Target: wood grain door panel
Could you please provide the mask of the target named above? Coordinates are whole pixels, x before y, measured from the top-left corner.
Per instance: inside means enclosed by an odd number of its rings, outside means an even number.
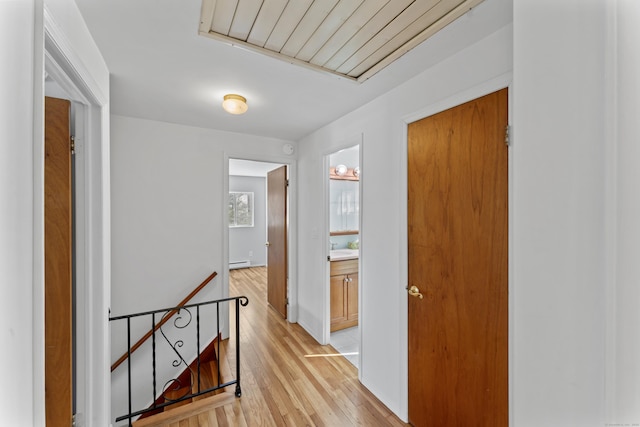
[[[267,173],[267,197],[268,203],[267,212],[267,231],[268,251],[267,256],[268,268],[267,301],[273,308],[285,318],[287,317],[287,260],[288,256],[287,241],[287,166],[285,165]]]
[[[72,423],[73,402],[72,347],[72,200],[70,134],[70,101],[46,97],[45,102],[45,158],[44,167],[45,195],[44,199],[45,221],[45,410],[47,427],[69,427]]]
[[[409,326],[409,420],[413,425],[423,427],[469,426],[506,427],[508,422],[508,149],[504,143],[507,120],[507,90],[505,89],[410,124],[408,132],[408,228],[409,286],[416,285],[425,298],[408,297]]]

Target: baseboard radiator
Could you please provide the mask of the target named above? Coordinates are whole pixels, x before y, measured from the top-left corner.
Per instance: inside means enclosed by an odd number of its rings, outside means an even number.
[[[247,268],[251,266],[251,264],[249,260],[245,260],[241,261],[230,262],[229,267],[230,271],[232,269]]]

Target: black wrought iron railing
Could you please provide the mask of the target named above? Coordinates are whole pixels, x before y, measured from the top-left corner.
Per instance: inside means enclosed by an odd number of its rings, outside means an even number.
[[[125,321],[126,325],[127,356],[126,360],[127,412],[115,419],[115,423],[126,420],[131,427],[134,419],[141,415],[162,410],[167,406],[235,385],[235,396],[241,397],[240,374],[240,307],[246,306],[250,300],[245,296],[239,296],[120,316],[110,317],[109,322]],[[235,347],[235,378],[223,378],[220,361],[216,362],[217,372],[213,373],[213,387],[204,387],[203,363],[201,363],[202,343],[208,341],[215,340],[216,352],[220,356],[221,336],[221,312],[235,302],[235,342],[224,347]],[[132,360],[132,347],[131,342],[132,320],[139,324],[146,317],[151,327],[151,339],[150,348],[145,352],[136,352],[136,361]],[[136,396],[136,402],[147,402],[140,408],[134,408],[134,393],[139,395],[141,390],[146,396]],[[158,364],[168,362],[171,366],[165,368],[170,374],[158,374],[163,370]],[[113,374],[123,375],[118,368]],[[168,317],[175,315],[172,322],[168,322]],[[144,373],[136,372],[139,366]],[[176,396],[176,390],[184,390]],[[146,374],[149,370],[150,363],[150,378]],[[165,384],[158,389],[158,383]],[[148,405],[150,399],[153,403]]]
[[[139,348],[150,338],[153,333],[163,325],[165,321],[168,321],[179,307],[182,307],[186,304],[206,286],[210,282],[217,276],[217,272],[214,271],[199,285],[190,293],[169,313],[165,316],[163,316],[163,321],[162,321],[154,326],[156,327],[150,330],[132,346],[130,346],[130,353],[126,352],[113,363],[111,367],[112,372],[122,363],[130,358],[130,354]]]

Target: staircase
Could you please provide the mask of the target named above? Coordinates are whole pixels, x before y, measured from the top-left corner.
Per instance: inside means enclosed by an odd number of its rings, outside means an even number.
[[[183,400],[157,410],[146,413],[132,424],[136,427],[148,427],[166,425],[211,409],[231,403],[235,400],[234,386],[230,385],[224,388]],[[234,379],[228,359],[229,349],[229,340],[221,340],[217,338],[200,354],[200,391],[216,387]],[[177,400],[187,395],[199,393],[197,381],[192,387],[186,386],[165,391],[156,401],[156,405]],[[182,385],[190,383],[191,372],[197,372],[198,361],[196,360],[177,378]]]
[[[115,395],[119,400],[114,414],[116,425],[125,420],[128,426],[165,425],[165,420],[158,424],[158,419],[175,418],[186,411],[192,414],[200,408],[211,409],[227,403],[229,399],[241,396],[240,377],[240,307],[246,306],[249,301],[244,295],[191,304],[184,301],[177,307],[156,310],[108,318],[113,322],[121,321],[126,323],[126,331],[122,334],[127,340],[127,351],[112,367],[113,374],[117,376],[116,384],[127,386],[125,395],[122,391]],[[221,340],[220,313],[235,306],[235,326],[231,323],[230,328],[235,332],[229,339]],[[131,319],[136,319],[143,324],[147,322],[151,323],[151,330],[132,346],[131,341]],[[193,356],[188,354],[189,349],[201,348],[201,340],[207,333],[201,334],[201,323],[213,331],[216,338],[189,364]],[[141,409],[131,396],[144,396],[145,390],[153,390],[153,395],[160,396],[150,405],[146,402]],[[161,373],[167,363],[175,368],[186,367],[179,376],[169,376],[171,382],[164,383],[166,375]],[[142,346],[149,339],[139,357],[132,359],[131,353]],[[150,368],[151,382],[146,384],[144,372]],[[116,372],[122,361],[130,361]]]

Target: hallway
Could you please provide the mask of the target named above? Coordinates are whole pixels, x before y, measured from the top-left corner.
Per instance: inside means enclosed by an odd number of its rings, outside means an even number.
[[[253,268],[230,271],[230,295],[245,295],[250,299],[249,305],[241,310],[241,367],[243,396],[240,403],[247,425],[334,426],[401,426],[405,425],[394,415],[358,381],[356,368],[330,346],[320,346],[300,325],[287,323],[275,311],[266,305],[266,267]]]
[[[330,346],[319,345],[311,336],[298,325],[288,323],[266,304],[266,267],[230,270],[230,296],[243,295],[249,297],[249,304],[241,309],[241,376],[242,398],[225,399],[227,403],[214,409],[201,408],[190,412],[181,419],[175,418],[153,425],[159,427],[273,426],[315,426],[344,427],[362,425],[370,426],[395,427],[406,426],[358,381],[356,368]],[[230,346],[228,354],[234,358],[235,350]],[[231,319],[235,315],[231,307]],[[230,360],[231,365],[235,365],[235,360]]]

